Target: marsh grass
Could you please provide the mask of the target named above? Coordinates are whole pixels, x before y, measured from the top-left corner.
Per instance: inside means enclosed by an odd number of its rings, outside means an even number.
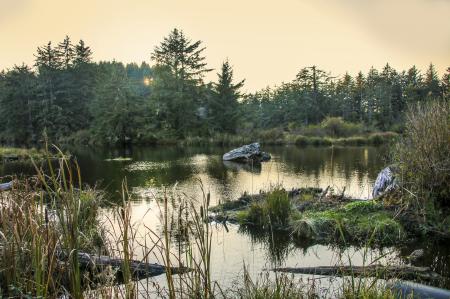
[[[263,200],[254,202],[250,206],[248,210],[239,212],[237,216],[238,220],[243,224],[256,226],[264,229],[279,228],[286,228],[289,224],[292,207],[291,201],[286,190],[285,190],[280,187],[276,187],[265,195]]]
[[[78,188],[74,186],[82,186],[81,178],[78,166],[73,164],[58,150],[60,158],[56,169],[48,156],[49,173],[45,174],[35,163],[36,175],[34,179],[17,180],[14,188],[10,191],[0,193],[1,202],[0,207],[1,246],[0,267],[1,292],[8,296],[22,296],[53,297],[59,294],[70,293],[73,298],[83,298],[82,277],[78,260],[78,251],[82,249],[95,248],[100,242],[100,232],[95,227],[97,223],[97,210],[100,199],[95,190]]]
[[[403,135],[393,150],[394,162],[399,166],[399,174],[405,194],[405,199],[409,198],[411,203],[415,203],[423,205],[436,203],[444,207],[450,207],[450,190],[449,186],[450,176],[450,105],[449,101],[435,101],[425,104],[418,104],[410,108],[406,116],[405,130]]]

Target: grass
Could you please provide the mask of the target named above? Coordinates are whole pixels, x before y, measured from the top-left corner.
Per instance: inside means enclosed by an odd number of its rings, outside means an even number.
[[[347,241],[360,243],[372,237],[375,244],[380,245],[394,244],[404,239],[405,235],[404,229],[398,221],[394,220],[392,214],[383,209],[381,204],[372,201],[351,202],[339,208],[321,211],[307,211],[296,216],[292,224],[294,236],[298,238],[308,238],[315,239],[321,242],[339,243],[343,235]]]
[[[286,228],[288,225],[292,207],[287,191],[277,186],[275,189],[267,193],[263,200],[252,203],[248,210],[242,211],[238,213],[237,218],[240,223],[247,225],[257,226],[264,229],[277,228]]]
[[[53,297],[57,294],[70,293],[73,298],[82,298],[83,289],[82,284],[83,277],[80,272],[77,251],[82,250],[94,250],[102,252],[98,247],[102,245],[101,236],[101,230],[98,226],[98,208],[101,197],[95,190],[80,188],[82,184],[78,168],[73,169],[60,151],[60,157],[58,169],[54,169],[49,161],[50,174],[46,174],[36,167],[37,175],[35,180],[18,181],[12,191],[0,193],[0,225],[1,231],[0,249],[0,290],[4,296],[20,296]],[[60,263],[61,259],[65,260],[64,264]]]
[[[359,244],[372,237],[375,246],[391,245],[404,240],[406,236],[405,230],[400,220],[394,218],[393,213],[385,208],[381,203],[372,200],[368,201],[357,201],[341,204],[335,201],[329,202],[319,202],[317,198],[318,193],[303,192],[294,198],[290,198],[285,190],[279,187],[263,195],[262,199],[257,198],[249,202],[243,207],[239,206],[239,210],[226,212],[227,217],[235,219],[242,225],[254,227],[268,231],[281,229],[291,231],[295,238],[305,240],[312,240],[318,243],[342,243],[346,241]],[[297,204],[301,205],[306,202],[311,202],[304,212],[300,212],[295,208]]]
[[[15,159],[20,160],[27,160],[31,159],[38,160],[44,159],[46,157],[44,151],[33,148],[29,149],[22,148],[6,147],[0,147],[0,162],[4,161],[5,160]]]

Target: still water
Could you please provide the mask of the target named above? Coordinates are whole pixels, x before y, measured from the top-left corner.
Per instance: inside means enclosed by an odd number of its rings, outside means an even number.
[[[278,146],[262,148],[271,154],[272,159],[259,167],[255,167],[222,161],[222,155],[232,148],[210,147],[164,147],[113,149],[72,148],[72,153],[76,156],[81,169],[84,182],[106,190],[112,201],[120,201],[122,184],[125,180],[129,190],[133,193],[132,216],[138,230],[144,230],[138,236],[143,236],[145,227],[160,232],[160,204],[157,199],[166,189],[196,200],[202,197],[202,189],[211,195],[211,206],[223,200],[235,200],[245,192],[254,193],[280,185],[287,189],[298,187],[331,187],[337,194],[345,190],[345,194],[354,198],[369,199],[372,185],[378,173],[386,164],[386,149],[381,147],[315,147]],[[288,234],[276,234],[270,238],[263,234],[245,232],[235,225],[218,225],[213,225],[213,235],[211,265],[214,280],[220,281],[222,285],[231,286],[242,277],[244,264],[254,278],[265,269],[275,266],[322,266],[351,261],[353,265],[362,265],[364,249],[351,247],[344,250],[321,245],[294,244]],[[386,255],[384,261],[399,262],[415,248],[425,248],[426,254],[424,264],[432,267],[441,273],[448,273],[449,256],[448,247],[423,244],[417,244],[406,247],[369,250],[368,262],[382,255]],[[23,172],[33,172],[30,167],[20,163],[0,165],[0,176]],[[110,216],[112,212],[105,207],[104,212],[105,217]],[[151,257],[151,261],[159,261],[156,255]],[[136,258],[140,257],[140,251],[136,249]],[[127,159],[110,160],[118,157]]]

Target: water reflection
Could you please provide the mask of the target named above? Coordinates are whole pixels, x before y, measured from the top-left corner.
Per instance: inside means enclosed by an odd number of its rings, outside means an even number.
[[[232,148],[208,147],[165,147],[109,149],[75,148],[69,150],[75,155],[80,166],[84,182],[92,185],[96,184],[108,191],[112,201],[121,201],[120,191],[122,183],[125,177],[129,188],[136,195],[133,204],[133,221],[141,223],[160,234],[159,206],[156,199],[162,192],[162,186],[175,187],[179,192],[193,199],[202,197],[199,180],[207,192],[211,192],[211,205],[221,200],[234,200],[244,192],[256,193],[261,189],[265,190],[276,184],[281,184],[286,188],[311,186],[324,188],[328,186],[341,191],[345,186],[347,195],[360,198],[370,198],[371,186],[377,174],[385,165],[385,149],[373,147],[314,147],[276,146],[263,148],[272,155],[272,160],[257,167],[222,162],[222,154]],[[222,225],[215,225],[213,231],[212,256],[213,278],[225,283],[232,282],[242,270],[243,264],[247,265],[250,272],[255,274],[273,265],[300,266],[320,266],[334,264],[343,258],[351,258],[353,264],[360,265],[364,262],[361,253],[365,250],[352,247],[340,248],[312,244],[297,238],[293,240],[289,234],[279,232],[268,234],[255,230],[248,230],[231,225],[227,231]],[[397,262],[396,255],[406,256],[419,247],[425,249],[425,257],[417,265],[431,266],[437,273],[450,273],[450,253],[448,244],[440,245],[427,243],[408,246],[386,257]],[[22,173],[33,174],[35,169],[30,163],[17,163],[0,164],[0,176]],[[172,227],[175,246],[180,247],[184,243],[183,235],[176,233],[177,227]],[[370,250],[373,259],[384,254],[387,250]],[[116,157],[130,158],[132,161],[104,161]],[[176,223],[176,217],[170,223]],[[403,262],[410,262],[404,258]]]

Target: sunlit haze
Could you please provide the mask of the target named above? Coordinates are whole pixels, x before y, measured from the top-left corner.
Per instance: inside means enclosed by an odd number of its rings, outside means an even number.
[[[396,69],[402,70],[414,65],[423,70],[431,61],[435,64],[441,76],[450,63],[450,0],[382,0],[378,1],[358,0],[339,0],[223,1],[200,0],[190,1],[160,0],[131,0],[127,1],[107,0],[92,1],[84,0],[73,1],[53,0],[0,0],[0,28],[1,46],[0,69],[23,63],[32,65],[36,48],[50,40],[57,43],[67,34],[75,41],[82,39],[93,49],[95,61],[116,59],[125,63],[146,61],[150,63],[150,55],[154,47],[175,27],[182,29],[193,40],[202,40],[207,48],[205,52],[209,66],[217,70],[224,59],[228,58],[233,65],[237,79],[246,79],[246,90],[250,91],[292,80],[301,67],[316,65],[338,77],[348,71],[353,75],[361,69],[364,73],[372,66],[380,68],[388,62]],[[207,78],[215,81],[217,71],[213,71]]]

